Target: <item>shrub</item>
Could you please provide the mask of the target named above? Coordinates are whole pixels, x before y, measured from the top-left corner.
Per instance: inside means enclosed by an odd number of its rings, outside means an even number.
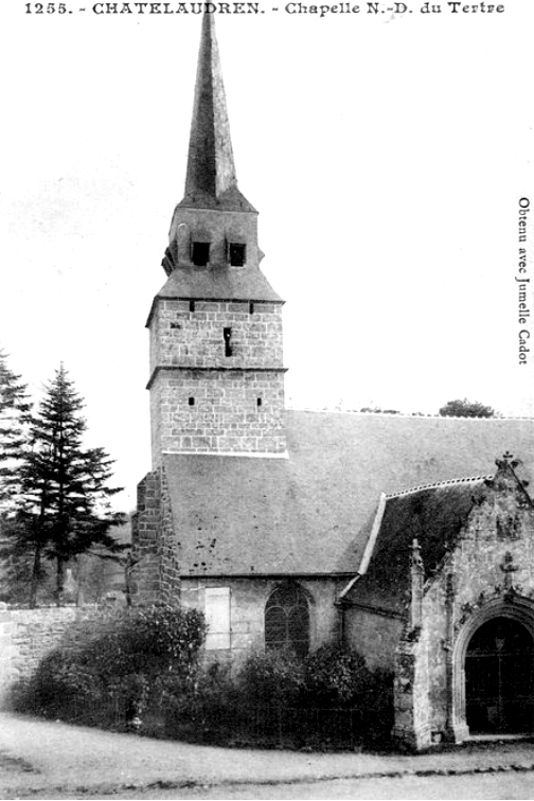
[[[108,612],[103,617],[74,624],[58,647],[42,660],[31,683],[19,697],[17,707],[24,710],[30,709],[43,714],[100,723],[127,721],[139,717],[149,710],[158,712],[169,693],[185,695],[193,693],[198,672],[198,659],[206,628],[200,612],[167,605],[137,607]]]
[[[392,682],[390,674],[369,670],[363,657],[353,651],[335,646],[323,646],[303,660],[284,650],[255,654],[248,658],[235,679],[233,697],[227,685],[223,693],[226,699],[232,698],[233,709],[222,702],[216,684],[211,684],[211,693],[206,694],[202,705],[204,726],[215,732],[220,721],[218,733],[228,740],[233,738],[250,744],[325,747],[353,747],[356,743],[369,742],[375,744],[387,740],[392,723]]]
[[[77,661],[73,653],[67,649],[58,648],[43,659],[33,680],[27,688],[27,692],[20,700],[19,706],[26,707],[28,703],[32,706],[33,710],[54,717],[70,716],[70,710],[75,711],[94,702],[98,703],[102,695],[102,681],[82,663]]]
[[[234,708],[239,698],[239,694],[231,675],[231,667],[229,663],[213,662],[199,674],[195,687],[195,692],[190,700],[197,705],[202,705],[206,710],[211,711],[220,708]]]
[[[283,704],[291,706],[297,704],[305,686],[303,662],[291,653],[282,650],[253,654],[246,661],[237,678],[237,684],[244,703],[248,705],[263,704]]]
[[[364,658],[355,652],[336,646],[323,646],[314,653],[308,656],[304,664],[306,693],[309,698],[313,700],[315,705],[328,706],[340,706],[353,707],[362,701],[369,691],[372,683],[372,674],[367,667]]]
[[[196,672],[198,652],[204,640],[205,628],[202,615],[196,610],[185,611],[180,607],[157,605],[158,606],[125,608],[111,618],[109,622],[83,645],[81,658],[93,665],[93,669],[101,675],[112,678],[134,673],[155,674],[171,672],[189,680]]]
[[[365,708],[363,720],[366,742],[373,745],[382,745],[389,743],[391,731],[394,723],[393,676],[393,672],[382,670],[377,670],[372,673],[368,693],[368,698]]]
[[[168,606],[125,609],[74,625],[60,646],[42,660],[31,686],[26,689],[18,708],[60,718],[109,727],[132,726],[148,734],[221,744],[236,743],[300,747],[352,747],[363,742],[382,745],[392,726],[392,682],[390,674],[370,671],[360,654],[334,646],[325,646],[303,659],[283,650],[252,654],[235,674],[229,661],[200,667],[199,656],[206,628],[200,613]]]
[[[355,652],[336,646],[324,646],[302,659],[287,651],[271,651],[255,654],[248,658],[238,676],[237,684],[244,702],[251,704],[255,703],[315,706],[341,706],[349,708],[361,703],[372,688],[375,680],[371,671],[367,668],[364,658]]]
[[[165,716],[165,732],[167,736],[179,739],[199,740],[213,742],[223,742],[230,737],[236,726],[237,718],[242,710],[242,699],[231,675],[231,668],[229,663],[214,662],[199,672],[194,687],[194,691],[185,695],[175,686],[168,683],[164,700]]]

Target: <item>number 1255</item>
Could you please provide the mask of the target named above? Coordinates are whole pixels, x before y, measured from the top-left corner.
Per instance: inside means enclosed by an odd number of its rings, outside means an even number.
[[[46,4],[38,3],[25,3],[26,14],[42,14],[46,13],[49,14],[56,13],[63,14],[67,13],[67,6],[63,3],[50,3]]]

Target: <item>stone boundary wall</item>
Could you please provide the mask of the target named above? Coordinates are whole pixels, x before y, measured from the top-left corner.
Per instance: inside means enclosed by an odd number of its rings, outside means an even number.
[[[10,608],[4,603],[0,603],[0,705],[5,704],[10,688],[15,682],[29,678],[37,667],[41,659],[59,643],[64,633],[73,622],[100,614],[97,606],[76,607],[72,606],[60,607],[45,607],[32,609]]]

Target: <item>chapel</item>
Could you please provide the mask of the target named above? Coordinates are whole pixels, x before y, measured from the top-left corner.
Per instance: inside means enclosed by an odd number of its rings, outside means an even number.
[[[282,300],[262,272],[256,210],[238,188],[213,15],[205,14],[202,26],[184,196],[175,208],[162,264],[167,279],[152,303],[147,323],[150,335],[149,382],[151,417],[152,469],[138,486],[138,505],[133,528],[135,603],[176,602],[203,610],[208,623],[207,655],[238,660],[255,650],[289,647],[301,655],[328,643],[346,643],[363,655],[370,666],[390,670],[395,674],[395,738],[420,749],[441,741],[461,742],[475,736],[534,733],[534,507],[527,488],[534,471],[534,421],[530,419],[479,419],[285,410]]]

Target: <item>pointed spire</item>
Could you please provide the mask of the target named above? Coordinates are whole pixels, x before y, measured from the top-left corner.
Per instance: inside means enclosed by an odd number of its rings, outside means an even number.
[[[250,211],[254,209],[238,190],[223,81],[213,15],[205,13],[203,18],[197,70],[193,115],[190,136],[187,171],[184,200],[180,203],[180,207],[207,208],[223,208],[227,210]]]

